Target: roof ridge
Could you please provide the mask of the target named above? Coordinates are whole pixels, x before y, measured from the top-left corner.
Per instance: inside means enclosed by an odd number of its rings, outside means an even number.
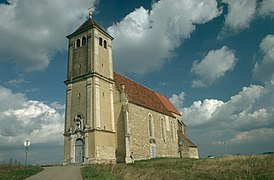
[[[153,93],[157,93],[160,94],[154,90],[150,88],[145,86],[146,85],[143,85],[132,79],[127,77],[127,76],[121,74],[116,72],[115,70],[114,73],[119,74],[121,76],[122,76],[127,79],[145,88],[149,90],[155,92]]]

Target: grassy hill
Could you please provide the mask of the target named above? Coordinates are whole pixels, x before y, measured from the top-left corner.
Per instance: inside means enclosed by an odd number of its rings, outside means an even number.
[[[44,169],[38,166],[28,166],[25,170],[25,167],[20,165],[16,165],[10,164],[9,165],[1,164],[0,167],[0,180],[19,180],[26,179],[26,178],[36,174],[43,170]]]
[[[81,169],[82,171],[83,179],[128,179],[132,180],[137,179],[188,179],[237,179],[274,179],[274,155],[261,155],[259,156],[232,156],[210,159],[181,159],[159,158],[141,161],[137,161],[133,164],[119,164],[113,165],[107,164],[93,165],[87,166]]]

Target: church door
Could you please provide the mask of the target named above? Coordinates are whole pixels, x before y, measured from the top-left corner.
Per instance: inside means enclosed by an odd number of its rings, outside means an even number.
[[[77,141],[76,139],[75,148],[75,163],[84,163],[84,144],[83,140],[79,139]]]

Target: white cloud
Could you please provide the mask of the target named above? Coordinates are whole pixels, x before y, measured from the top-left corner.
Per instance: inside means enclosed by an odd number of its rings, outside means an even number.
[[[23,74],[19,74],[19,77],[16,79],[9,80],[9,81],[4,84],[6,84],[11,85],[15,87],[18,87],[19,85],[29,83],[29,82],[24,79],[24,75]]]
[[[25,94],[19,93],[14,94],[12,91],[1,86],[0,87],[0,104],[1,102],[0,108],[0,112],[4,112],[6,110],[10,109],[14,109],[19,108],[21,104],[23,104],[26,100]]]
[[[25,71],[43,70],[47,67],[52,56],[58,51],[62,51],[67,49],[65,36],[79,25],[79,19],[83,19],[88,13],[87,6],[94,5],[95,0],[87,0],[85,3],[72,0],[62,0],[58,1],[44,0],[8,0],[9,4],[0,4],[0,32],[1,30],[0,39],[0,55],[1,53],[0,61],[6,61],[14,63],[18,66],[22,67]]]
[[[268,111],[264,108],[260,109],[259,109],[253,112],[246,112],[245,110],[241,112],[237,115],[235,115],[236,119],[237,126],[241,128],[242,129],[250,129],[266,125],[268,125],[268,120],[269,115]],[[255,126],[252,126],[253,125]]]
[[[208,53],[201,62],[195,61],[194,62],[192,67],[191,72],[198,76],[201,79],[195,80],[192,83],[192,87],[206,87],[213,84],[215,81],[225,75],[226,72],[231,71],[234,67],[236,62],[236,58],[232,50],[225,46],[224,45],[221,49],[208,51]]]
[[[263,58],[261,61],[257,61],[253,70],[253,76],[254,78],[263,82],[269,82],[274,81],[274,40],[274,35],[267,35],[262,41],[260,45],[260,48],[263,53]]]
[[[223,148],[223,142],[227,142],[228,146],[235,146],[231,153],[244,153],[239,150],[242,148],[238,148],[238,152],[235,149],[241,145],[246,144],[256,150],[256,148],[258,143],[263,143],[267,142],[267,147],[273,145],[274,120],[274,85],[270,83],[264,86],[252,85],[245,87],[237,94],[233,96],[226,102],[215,99],[207,99],[203,101],[196,101],[189,107],[184,107],[182,111],[183,119],[182,119],[188,127],[187,129],[191,139],[194,139],[203,152],[210,154],[211,148],[206,148],[205,146],[213,145],[217,148]],[[263,151],[268,151],[261,148],[257,148]],[[260,153],[259,151],[254,153]]]
[[[256,7],[257,3],[256,0],[224,0],[222,1],[228,5],[228,13],[226,16],[225,21],[225,25],[221,33],[221,36],[224,36],[228,34],[226,33],[236,33],[245,29],[248,28],[250,23],[255,16],[256,11]]]
[[[171,98],[169,98],[170,102],[181,112],[182,111],[181,107],[182,108],[185,96],[185,92],[181,92],[179,95],[173,94]]]
[[[251,125],[250,122],[244,124],[243,121],[245,121],[247,117],[252,117],[256,116],[256,114],[265,112],[265,110],[261,110],[253,112],[254,107],[253,107],[256,102],[264,93],[264,88],[260,86],[251,85],[250,87],[244,87],[243,90],[236,95],[231,97],[230,101],[224,102],[220,100],[212,99],[206,99],[202,102],[203,101],[196,101],[189,107],[184,108],[182,113],[184,118],[183,119],[187,125],[194,126],[198,126],[210,124],[214,123],[215,126],[226,126],[228,123],[230,127],[238,128],[241,125]],[[235,123],[232,125],[229,123]]]
[[[183,116],[183,121],[187,123],[187,125],[193,126],[198,125],[205,124],[209,122],[210,121],[214,120],[213,116],[217,109],[221,107],[224,103],[223,101],[212,99],[206,99],[202,102],[203,101],[196,101],[189,107],[185,108],[184,107],[182,112]]]
[[[190,1],[180,0],[163,0],[153,3],[151,10],[147,10],[142,7],[135,9],[135,11],[127,15],[122,21],[112,25],[112,26],[107,29],[110,34],[115,38],[113,47],[114,49],[114,59],[117,70],[121,72],[130,72],[142,74],[161,68],[168,58],[169,60],[174,54],[174,50],[181,44],[184,39],[189,38],[191,33],[195,30],[195,25],[205,23],[220,15],[220,11],[217,8],[217,2],[214,0],[194,0]]]
[[[64,116],[51,107],[47,105],[42,102],[37,101],[29,100],[22,94],[18,93],[14,93],[8,89],[0,86],[1,91],[0,96],[0,146],[8,146],[22,144],[23,140],[29,139],[33,144],[46,143],[54,144],[55,143],[61,144],[63,141],[62,132],[63,134],[63,122]]]
[[[273,18],[274,16],[274,1],[272,0],[263,0],[260,4],[259,10],[258,10],[260,15],[265,16],[269,16]]]
[[[254,103],[256,103],[256,101],[264,95],[265,89],[264,87],[256,85],[250,85],[250,87],[243,87],[242,91],[238,93],[238,94],[231,97],[229,101],[225,103],[225,107],[223,107],[222,112],[222,113],[234,114],[238,112],[240,112],[244,110],[251,110],[251,107],[252,109]],[[223,115],[225,114],[221,114]]]
[[[272,18],[274,17],[274,1],[272,0],[264,0],[260,1],[256,0],[222,0],[222,2],[228,5],[228,12],[225,18],[225,24],[218,38],[222,38],[232,34],[238,33],[242,31],[243,30],[247,29],[254,18],[264,16],[262,17],[266,17],[268,16]]]
[[[160,81],[158,84],[162,86],[166,86],[168,84],[165,82]]]
[[[259,129],[255,129],[250,131],[246,131],[238,133],[235,137],[231,139],[228,143],[233,144],[243,144],[254,143],[261,142],[265,141],[268,142],[274,138],[274,129],[272,128],[261,128]]]
[[[65,104],[63,104],[63,105],[57,102],[54,102],[49,105],[55,109],[60,110],[65,110]]]

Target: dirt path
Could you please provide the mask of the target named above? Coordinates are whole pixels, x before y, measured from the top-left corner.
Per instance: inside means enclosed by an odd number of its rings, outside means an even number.
[[[82,180],[82,178],[80,170],[81,166],[55,166],[51,167],[45,167],[43,171],[27,179],[28,180],[66,180]]]

